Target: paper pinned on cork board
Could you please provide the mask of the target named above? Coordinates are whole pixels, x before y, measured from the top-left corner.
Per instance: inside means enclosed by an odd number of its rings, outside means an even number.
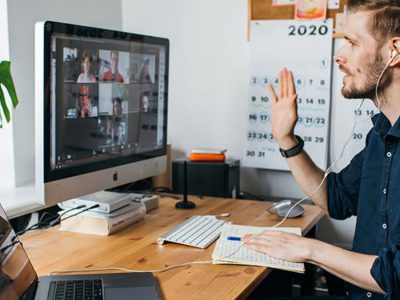
[[[298,20],[324,20],[326,19],[327,9],[327,0],[297,0],[295,3],[295,19]]]
[[[294,5],[296,1],[294,0],[273,0],[272,3],[272,5],[273,7],[280,6]]]

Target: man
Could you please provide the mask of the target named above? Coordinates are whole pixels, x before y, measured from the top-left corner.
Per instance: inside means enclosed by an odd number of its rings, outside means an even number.
[[[150,61],[151,60],[147,59],[143,62],[143,64],[140,76],[140,83],[148,83],[152,84],[153,83],[150,75],[149,64],[150,66]]]
[[[117,145],[122,144],[124,141],[123,137],[124,121],[122,117],[123,110],[122,107],[122,99],[118,97],[116,97],[112,99],[113,109],[113,113],[112,118],[109,119],[108,125],[109,127],[107,131],[110,132],[110,138],[111,138],[109,142],[110,143]]]
[[[112,99],[113,107],[113,113],[114,117],[121,117],[122,113],[122,99],[118,97],[116,97]]]
[[[89,90],[89,86],[85,84],[79,86],[79,92],[77,104],[77,111],[78,117],[84,118],[85,117],[89,117],[93,116],[92,113],[92,108],[90,92]]]
[[[107,81],[114,81],[122,83],[124,82],[123,76],[119,73],[118,69],[119,59],[119,52],[117,51],[111,51],[110,56],[111,64],[111,68],[107,71],[103,73],[103,75],[102,80]]]
[[[266,232],[258,236],[246,236],[247,242],[245,246],[279,258],[295,262],[308,262],[319,266],[348,282],[350,299],[392,299],[400,297],[400,190],[399,186],[400,168],[400,57],[400,1],[390,0],[348,0],[348,17],[345,32],[346,44],[335,54],[335,59],[344,75],[342,93],[347,98],[371,98],[382,113],[372,117],[373,127],[367,137],[365,147],[344,170],[337,174],[331,173],[312,197],[313,201],[333,218],[344,219],[353,215],[357,216],[357,221],[352,252],[315,240],[277,232]],[[272,129],[274,137],[280,148],[294,154],[287,161],[296,180],[307,195],[312,195],[326,176],[324,172],[318,168],[301,148],[300,138],[294,135],[294,129],[297,119],[296,97],[292,73],[284,68],[279,75],[279,90],[277,95],[270,85],[269,90],[272,96]]]
[[[140,95],[139,104],[139,108],[141,112],[145,112],[145,113],[149,112],[150,103],[149,97],[150,99],[150,94],[147,90]]]

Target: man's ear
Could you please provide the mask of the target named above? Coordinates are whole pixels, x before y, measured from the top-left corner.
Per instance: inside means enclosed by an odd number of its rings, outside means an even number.
[[[391,67],[396,66],[400,66],[400,37],[395,37],[391,39],[391,45],[392,45],[391,49],[392,61],[390,64]]]

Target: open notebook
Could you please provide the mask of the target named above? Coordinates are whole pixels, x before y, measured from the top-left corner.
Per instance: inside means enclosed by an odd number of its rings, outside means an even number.
[[[247,248],[243,246],[241,247],[244,241],[234,241],[226,239],[229,236],[242,236],[245,234],[257,234],[266,230],[270,230],[283,231],[301,235],[301,229],[297,227],[282,227],[274,228],[237,225],[230,224],[224,224],[220,237],[217,241],[212,257],[214,264],[238,264],[249,265],[264,266],[301,273],[305,271],[303,263],[294,263],[274,258],[264,254]]]

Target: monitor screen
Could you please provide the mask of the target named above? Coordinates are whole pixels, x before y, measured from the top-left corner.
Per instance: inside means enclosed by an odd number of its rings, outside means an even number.
[[[158,174],[164,169],[159,160],[155,160],[153,165],[139,163],[166,156],[169,41],[167,39],[98,28],[47,21],[36,24],[36,96],[37,110],[36,115],[37,155],[37,184],[44,184],[45,202],[53,203]],[[52,189],[76,176],[78,181],[86,179],[95,183],[85,182],[90,186],[73,193],[69,192],[60,197],[51,193],[53,199],[48,199],[46,183],[54,183]],[[105,179],[98,184],[99,172],[105,170]],[[64,188],[79,188],[70,182]],[[121,179],[120,174],[129,173]],[[78,177],[87,174],[82,178]]]

